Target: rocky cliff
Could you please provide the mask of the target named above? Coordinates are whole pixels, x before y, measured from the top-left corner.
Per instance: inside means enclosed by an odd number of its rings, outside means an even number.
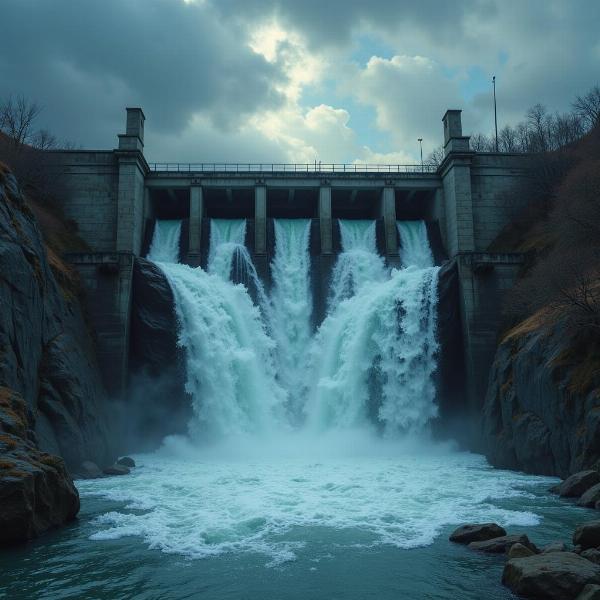
[[[536,314],[508,334],[499,346],[490,375],[488,391],[483,409],[482,424],[485,452],[494,466],[563,477],[586,468],[597,467],[600,456],[600,374],[597,370],[598,358],[593,346],[586,342],[579,344],[569,335],[560,319],[553,323],[540,325],[543,315]]]
[[[66,468],[75,473],[85,459],[108,465],[111,461],[104,395],[77,297],[63,282],[71,278],[68,268],[56,255],[46,249],[35,219],[12,174],[0,165],[0,509],[0,542],[29,538],[76,515],[79,505],[78,496]]]

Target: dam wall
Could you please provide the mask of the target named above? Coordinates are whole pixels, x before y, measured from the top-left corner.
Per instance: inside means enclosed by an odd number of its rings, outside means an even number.
[[[126,132],[118,136],[119,144],[115,150],[56,151],[52,153],[66,192],[63,207],[66,217],[76,222],[81,236],[91,249],[88,253],[68,256],[80,273],[87,293],[89,309],[107,385],[116,394],[127,385],[133,258],[146,255],[156,219],[182,219],[181,248],[182,261],[193,266],[206,265],[210,218],[247,219],[246,244],[260,276],[268,282],[273,248],[272,220],[278,218],[312,218],[311,254],[321,280],[319,287],[326,290],[326,280],[339,250],[338,219],[377,219],[378,247],[389,266],[400,266],[397,220],[424,220],[439,240],[437,252],[457,261],[460,284],[460,306],[466,370],[467,399],[473,408],[482,404],[491,358],[495,349],[502,293],[510,288],[523,262],[523,256],[489,253],[489,245],[517,211],[510,191],[527,173],[527,155],[472,152],[468,137],[462,135],[461,110],[448,110],[444,116],[444,159],[441,165],[277,164],[214,164],[148,163],[144,156],[144,112],[139,108],[127,108]]]

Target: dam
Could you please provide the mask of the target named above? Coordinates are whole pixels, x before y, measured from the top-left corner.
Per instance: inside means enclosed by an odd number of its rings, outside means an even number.
[[[144,155],[145,116],[141,108],[128,108],[125,133],[118,136],[118,148],[109,150],[64,150],[52,152],[65,188],[64,215],[73,220],[91,251],[67,256],[82,277],[99,360],[107,386],[115,395],[127,389],[129,375],[130,339],[134,262],[150,254],[157,232],[167,222],[177,222],[177,260],[168,261],[209,270],[211,246],[220,223],[244,222],[237,243],[244,247],[267,294],[275,286],[278,232],[295,220],[306,229],[307,251],[311,261],[310,285],[313,301],[312,328],[324,321],[339,255],[344,252],[350,229],[362,221],[372,223],[372,248],[388,269],[402,266],[402,227],[407,223],[423,223],[434,265],[452,264],[458,281],[455,317],[460,324],[466,406],[476,407],[481,403],[495,346],[503,290],[510,288],[525,258],[519,254],[497,254],[489,247],[518,209],[508,192],[523,178],[528,177],[527,155],[506,153],[477,153],[470,149],[468,136],[463,136],[460,110],[448,110],[443,117],[444,161],[439,165],[287,164],[212,164],[148,163]]]

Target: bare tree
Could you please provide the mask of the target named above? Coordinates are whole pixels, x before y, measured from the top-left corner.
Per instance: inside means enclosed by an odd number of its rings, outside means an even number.
[[[501,152],[518,152],[518,138],[516,130],[507,125],[501,129],[499,133],[499,148]]]
[[[589,92],[582,96],[577,96],[572,105],[575,112],[580,118],[586,122],[590,129],[600,124],[600,86],[596,85]]]
[[[424,164],[432,166],[437,166],[441,165],[444,159],[444,148],[442,144],[433,150],[426,158],[424,161]]]
[[[473,151],[478,152],[489,152],[494,150],[495,146],[491,139],[487,136],[480,133],[478,133],[470,137],[470,146]]]
[[[34,134],[33,129],[33,124],[42,109],[34,102],[30,102],[22,95],[18,95],[16,99],[10,96],[0,104],[0,129],[10,138],[16,149],[29,142]]]

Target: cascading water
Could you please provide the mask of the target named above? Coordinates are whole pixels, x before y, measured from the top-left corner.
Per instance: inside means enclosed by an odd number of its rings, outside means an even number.
[[[360,427],[373,423],[391,434],[398,431],[419,432],[437,413],[432,377],[436,367],[435,311],[437,302],[437,268],[419,268],[415,266],[400,270],[392,270],[389,278],[375,248],[374,222],[340,222],[343,250],[334,271],[329,312],[316,337],[311,353],[315,375],[307,410],[308,421],[317,429]],[[429,247],[426,236],[419,241]]]
[[[425,222],[420,219],[415,221],[397,221],[397,227],[401,243],[401,247],[400,252],[402,263],[405,267],[411,266],[415,266],[419,268],[425,268],[432,267],[434,263],[433,255],[428,240],[427,230]]]
[[[333,271],[328,302],[329,313],[343,300],[352,296],[366,283],[380,282],[386,279],[386,270],[384,260],[377,254],[376,243],[376,222],[372,220],[345,220],[339,219],[342,248],[342,252],[338,257]]]
[[[154,262],[160,262],[175,263],[179,261],[181,226],[181,220],[156,220],[153,238],[147,256],[148,259]]]
[[[208,273],[181,265],[160,263],[174,291],[180,325],[180,344],[187,349],[187,389],[192,395],[196,416],[209,430],[221,432],[254,431],[283,426],[303,415],[311,431],[375,426],[388,432],[418,432],[437,414],[432,376],[436,367],[435,324],[438,268],[434,268],[423,222],[399,222],[405,268],[389,272],[376,250],[375,221],[340,220],[342,251],[333,270],[327,316],[313,339],[311,332],[312,299],[310,291],[309,220],[275,220],[276,249],[272,267],[274,286],[270,300],[265,294],[244,243],[246,229],[244,220],[212,220]],[[258,286],[261,311],[254,306],[246,288],[230,281],[238,252],[243,258],[242,267],[247,277]],[[157,256],[167,255],[161,249],[161,240],[174,242],[165,236],[155,240]],[[158,237],[164,227],[157,226]],[[283,406],[288,409],[284,419]]]
[[[281,384],[290,393],[290,415],[297,415],[301,410],[307,384],[306,375],[307,351],[311,338],[312,297],[310,287],[310,257],[309,253],[310,219],[275,219],[274,226],[276,244],[274,258],[271,265],[274,286],[271,298],[272,308],[270,322],[272,334],[279,350],[276,354],[278,378]]]
[[[186,351],[186,391],[191,395],[195,417],[189,428],[193,437],[199,429],[205,435],[221,436],[243,433],[264,433],[274,428],[286,399],[285,391],[276,383],[272,358],[273,342],[267,334],[258,308],[254,305],[244,286],[232,284],[229,279],[234,253],[245,237],[245,222],[220,222],[213,220],[210,231],[216,234],[211,241],[210,272],[169,261],[157,261],[173,291],[179,326],[179,343]],[[156,252],[153,256],[168,256],[161,245],[167,243],[167,237],[157,238],[155,232]],[[161,221],[157,221],[156,233],[163,230]]]

